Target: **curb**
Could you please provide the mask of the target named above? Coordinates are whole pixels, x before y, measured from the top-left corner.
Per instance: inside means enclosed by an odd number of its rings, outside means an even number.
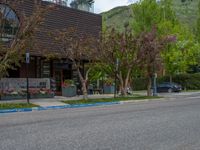
[[[12,113],[23,112],[39,111],[50,110],[62,109],[71,108],[78,108],[91,107],[100,106],[113,105],[122,104],[119,102],[109,102],[105,103],[101,103],[89,104],[84,104],[70,105],[56,106],[40,107],[27,108],[19,109],[10,109],[0,110],[0,114]]]
[[[138,102],[147,102],[151,100],[130,100],[128,101],[120,101],[120,104],[135,103]]]
[[[166,98],[160,98],[156,99],[151,99],[137,100],[132,100],[124,101],[120,101],[120,104],[133,103],[143,102],[156,101],[166,100]]]
[[[65,109],[76,108],[93,107],[98,106],[115,105],[124,104],[128,103],[145,102],[156,100],[165,100],[165,98],[161,98],[159,99],[153,99],[137,100],[122,101],[116,102],[103,102],[92,104],[78,104],[68,105],[70,104],[59,106],[55,106],[39,107],[28,108],[16,109],[10,109],[0,110],[0,114],[11,113],[23,112],[40,111],[48,110]]]

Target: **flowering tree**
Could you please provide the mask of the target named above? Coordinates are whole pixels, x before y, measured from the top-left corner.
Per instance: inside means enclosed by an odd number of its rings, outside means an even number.
[[[103,68],[107,68],[107,73],[111,75],[111,76],[115,76],[116,75],[120,83],[120,90],[122,95],[127,95],[127,89],[129,85],[131,72],[133,72],[134,68],[138,64],[139,60],[137,53],[138,53],[137,42],[137,37],[134,36],[130,31],[127,26],[124,33],[120,33],[113,29],[111,31],[107,31],[103,34],[101,44],[101,49],[100,47],[98,58],[99,56],[99,62],[101,63],[102,67]],[[118,63],[116,62],[118,59]]]
[[[147,79],[148,77],[147,94],[149,96],[151,96],[151,92],[152,78],[155,74],[157,69],[163,66],[162,65],[161,53],[170,42],[176,41],[176,37],[174,36],[169,36],[159,37],[157,31],[156,27],[153,27],[151,31],[149,32],[145,32],[141,34],[139,40],[138,45],[140,50],[139,51],[139,57],[141,62],[140,63],[140,67],[144,69],[146,71]]]
[[[43,21],[46,13],[51,10],[54,6],[50,5],[46,7],[42,6],[37,0],[35,0],[32,15],[27,17],[24,13],[19,16],[20,19],[18,28],[15,29],[15,34],[12,38],[11,40],[5,42],[3,36],[7,34],[5,28],[5,24],[7,23],[8,24],[9,23],[6,18],[8,14],[7,8],[5,7],[1,7],[0,10],[0,36],[1,34],[0,41],[0,77],[7,75],[7,71],[8,69],[12,69],[16,68],[13,66],[20,66],[20,63],[19,63],[22,59],[25,52],[25,49],[30,46],[31,39],[34,37],[35,32],[36,32],[38,27]],[[20,1],[16,0],[7,2],[6,0],[3,0],[3,3],[8,4],[13,9],[15,9],[24,1]]]
[[[72,27],[69,28],[60,30],[59,30],[54,33],[52,33],[55,38],[55,42],[60,44],[59,49],[62,55],[62,57],[64,57],[68,59],[72,62],[73,66],[73,68],[77,71],[79,78],[81,82],[82,88],[83,98],[86,99],[88,98],[87,89],[88,75],[90,71],[90,67],[89,65],[88,70],[84,74],[81,70],[84,62],[86,62],[89,64],[91,64],[94,60],[95,62],[95,58],[98,54],[98,52],[96,48],[97,42],[97,38],[85,33],[80,33],[76,28]]]

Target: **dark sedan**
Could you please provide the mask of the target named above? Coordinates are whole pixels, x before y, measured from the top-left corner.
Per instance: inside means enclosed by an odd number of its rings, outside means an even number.
[[[157,92],[169,92],[167,93],[176,92],[181,92],[182,88],[181,85],[176,84],[176,83],[165,82],[163,83],[158,85],[157,88]]]

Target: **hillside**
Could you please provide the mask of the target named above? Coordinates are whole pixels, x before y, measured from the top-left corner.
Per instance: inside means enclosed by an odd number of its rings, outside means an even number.
[[[123,29],[124,24],[131,21],[132,17],[132,5],[135,5],[134,4],[127,6],[117,7],[107,12],[102,13],[103,18],[103,22],[107,25],[105,26],[114,27],[116,28],[120,31],[124,30]],[[198,4],[198,0],[194,0],[189,4],[184,4],[184,6],[181,2],[181,0],[174,0],[174,9],[180,22],[184,24],[186,24],[193,28],[194,28],[196,24],[197,14]]]
[[[127,6],[117,7],[107,12],[102,13],[103,18],[103,22],[107,25],[106,26],[110,27],[114,27],[119,30],[122,31],[124,24],[131,21],[132,17],[132,14],[131,5]]]

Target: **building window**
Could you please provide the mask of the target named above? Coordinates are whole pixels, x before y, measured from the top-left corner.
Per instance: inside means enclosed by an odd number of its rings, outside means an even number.
[[[15,36],[19,28],[19,20],[16,14],[8,5],[0,4],[0,40],[6,42],[7,42],[13,39]]]

